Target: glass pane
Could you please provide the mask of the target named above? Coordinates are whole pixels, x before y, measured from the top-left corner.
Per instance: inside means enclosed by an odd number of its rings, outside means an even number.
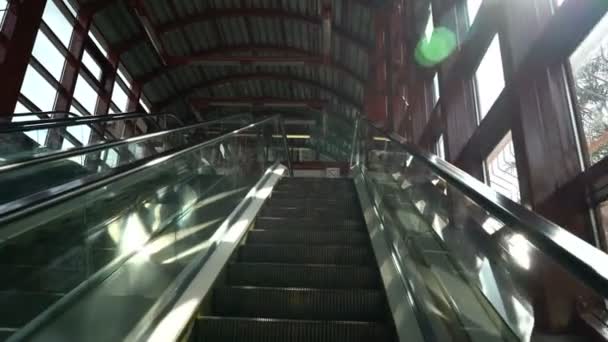
[[[150,109],[146,104],[143,99],[144,98],[140,99],[139,103],[142,107],[147,113],[150,113]]]
[[[520,202],[520,195],[516,161],[512,137],[510,131],[495,148],[486,160],[486,164],[488,177],[488,184],[496,191],[516,202]]]
[[[585,40],[580,45],[570,58],[575,86],[577,110],[584,134],[584,139],[587,146],[588,156],[591,165],[595,164],[608,154],[608,34],[608,15],[605,15]]]
[[[76,106],[72,105],[70,108],[70,113],[76,114],[79,115],[86,115],[80,111]]]
[[[437,156],[443,159],[445,159],[445,147],[444,136],[442,133],[438,139],[436,144],[435,147],[435,151]]]
[[[82,60],[82,62],[84,65],[92,74],[96,79],[100,80],[102,75],[102,71],[100,66],[99,65],[85,49]]]
[[[95,90],[93,89],[82,75],[79,75],[75,87],[74,98],[91,114],[95,113],[95,108],[98,100],[98,96]]]
[[[127,94],[122,88],[118,82],[114,83],[114,87],[112,95],[112,102],[118,107],[120,111],[125,112],[127,111],[127,108],[129,99]]]
[[[54,87],[50,84],[30,65],[28,65],[21,90],[21,92],[27,99],[33,103],[42,111],[52,111],[57,93]]]
[[[70,149],[75,147],[67,138],[63,138],[62,145],[61,149],[64,150]]]
[[[11,325],[6,328],[19,328],[34,318],[60,298],[104,267],[111,267],[107,277],[84,293],[81,299],[66,307],[34,333],[32,340],[46,340],[51,336],[61,336],[65,340],[89,340],[91,332],[101,321],[112,331],[110,340],[123,340],[154,303],[171,285],[193,259],[227,237],[217,231],[228,216],[245,197],[252,187],[263,175],[267,167],[285,155],[278,153],[274,159],[265,158],[268,147],[272,149],[271,140],[257,139],[266,132],[269,137],[278,133],[276,121],[265,126],[256,126],[237,136],[232,136],[167,160],[159,160],[155,166],[135,173],[111,183],[17,221],[5,228],[15,232],[10,238],[10,242],[0,247],[1,260],[17,260],[20,264],[35,265],[34,269],[16,267],[2,277],[0,284],[20,301],[31,285],[53,296],[45,297],[20,317],[20,325]],[[66,329],[64,324],[67,320],[79,329]],[[78,164],[63,164],[71,169],[83,169]]]
[[[44,21],[61,41],[65,47],[69,47],[69,45],[72,33],[72,29],[73,25],[63,14],[55,4],[54,1],[47,1],[43,16]]]
[[[108,56],[108,52],[107,51],[97,38],[95,36],[91,30],[90,30],[88,34],[89,37],[97,47],[104,55],[104,56]]]
[[[45,144],[48,133],[48,130],[44,129],[45,130],[39,130],[27,131],[23,133],[27,136],[34,141],[40,146],[44,146]],[[13,117],[12,122],[37,121],[41,119],[35,115],[33,116],[17,116]],[[17,103],[16,109],[16,113],[24,113],[31,112],[27,108],[20,103]],[[6,155],[2,157],[7,157]]]
[[[382,140],[383,133],[369,126],[364,126],[357,141],[359,168],[355,169],[357,183],[366,189],[375,208],[364,208],[368,212],[376,212],[383,227],[377,230],[403,261],[398,261],[407,282],[411,282],[416,300],[420,301],[438,341],[447,341],[453,338],[442,338],[441,331],[462,330],[466,336],[461,339],[469,341],[541,341],[547,316],[565,309],[576,311],[572,293],[587,293],[598,298],[598,308],[605,300],[602,295],[590,289],[569,263],[563,262],[563,254],[538,243],[539,227],[522,226],[514,219],[506,222],[498,217],[508,217],[504,212],[493,207],[481,205],[462,191],[462,187],[438,175],[426,162],[409,153],[406,147],[390,140]],[[562,229],[557,229],[550,234],[564,244],[581,248],[592,257],[607,257],[604,253]],[[503,164],[511,164],[504,141],[493,159],[504,158]],[[600,268],[604,265],[598,261],[596,267]]]
[[[56,80],[60,80],[65,60],[64,56],[61,53],[52,43],[44,33],[45,32],[39,31],[34,45],[32,54],[51,74]]]
[[[78,125],[76,126],[71,126],[67,127],[67,131],[78,140],[81,144],[85,146],[88,145],[89,140],[91,132],[91,128],[89,126],[85,125]]]
[[[601,227],[603,231],[603,235],[604,239],[608,239],[608,200],[606,200],[598,205],[597,207],[597,211],[599,216]],[[608,240],[604,242],[608,243]]]
[[[433,78],[433,95],[434,99],[433,104],[436,105],[439,100],[440,96],[439,78],[437,72]]]
[[[4,22],[4,19],[6,12],[8,9],[8,1],[6,0],[0,0],[0,27],[1,29]]]
[[[425,27],[424,36],[427,42],[427,43],[431,41],[430,40],[432,36],[434,30],[433,13],[432,5],[429,5],[428,11],[429,15],[426,26]]]
[[[131,86],[130,80],[123,71],[125,69],[123,65],[121,64],[120,64],[118,69],[117,70],[117,74],[127,88],[130,88]]]
[[[76,8],[73,7],[72,2],[73,1],[67,0],[63,0],[63,5],[64,3],[70,12],[74,17],[75,18],[77,17],[77,13]]]
[[[469,25],[472,25],[474,21],[481,6],[483,0],[467,0],[466,4],[467,8],[467,12]]]
[[[497,34],[493,39],[476,72],[475,76],[477,84],[476,90],[479,103],[479,115],[480,121],[484,118],[500,95],[505,85],[502,60],[500,46],[500,41]]]

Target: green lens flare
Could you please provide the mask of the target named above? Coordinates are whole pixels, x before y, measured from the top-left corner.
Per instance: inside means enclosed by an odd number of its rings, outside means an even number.
[[[438,27],[433,32],[429,40],[425,37],[423,37],[416,47],[415,56],[416,61],[421,65],[427,67],[431,67],[440,63],[448,57],[456,48],[456,37],[454,33],[448,29],[443,27]]]

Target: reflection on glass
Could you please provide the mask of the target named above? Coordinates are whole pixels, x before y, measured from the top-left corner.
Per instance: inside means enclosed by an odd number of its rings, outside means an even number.
[[[608,155],[608,15],[605,15],[585,40],[580,45],[570,58],[575,85],[577,112],[579,116],[583,131],[589,160],[591,165],[596,163]]]
[[[433,9],[431,4],[429,4],[428,10],[429,16],[427,20],[427,21],[424,32],[424,38],[428,44],[430,42],[433,34],[434,29],[433,14]]]
[[[32,54],[36,59],[39,62],[47,69],[56,80],[60,80],[65,60],[64,56],[61,53],[53,44],[43,31],[39,31],[36,38],[34,45]]]
[[[466,1],[468,20],[469,26],[471,26],[474,22],[480,8],[483,0],[468,0]]]
[[[497,33],[492,40],[490,45],[479,65],[475,74],[477,97],[478,97],[479,109],[478,113],[480,122],[484,118],[500,95],[505,85],[499,37]]]
[[[90,114],[95,113],[95,108],[97,103],[98,97],[96,92],[86,80],[82,75],[78,75],[74,93],[74,97]]]
[[[519,184],[515,154],[511,132],[509,132],[499,143],[490,154],[486,160],[488,183],[493,189],[516,202],[520,202],[520,195]]]
[[[66,18],[53,1],[47,1],[43,15],[42,19],[46,23],[59,39],[65,47],[69,47],[69,45],[72,33],[72,23]]]
[[[50,84],[30,65],[28,65],[20,93],[22,94],[42,111],[52,111],[57,93],[54,87]]]

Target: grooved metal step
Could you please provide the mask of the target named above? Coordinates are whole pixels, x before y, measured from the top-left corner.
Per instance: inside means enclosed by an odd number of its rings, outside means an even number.
[[[316,219],[320,220],[330,217],[335,220],[345,220],[343,219],[357,220],[361,220],[361,213],[354,210],[343,210],[325,207],[326,208],[295,208],[273,207],[266,207],[261,210],[260,216],[265,217],[280,217],[303,218]]]
[[[340,341],[357,342],[386,342],[395,340],[392,329],[383,324],[375,323],[346,322],[334,321],[298,321],[290,320],[212,317],[202,317],[197,320],[195,331],[195,341],[207,341],[240,342],[244,341],[253,342],[276,342],[280,341],[301,342],[336,342]]]
[[[363,266],[317,265],[278,264],[274,263],[244,263],[233,263],[228,267],[227,276],[227,284],[235,286],[285,287],[323,288],[330,289],[380,289],[380,275],[376,268]]]
[[[318,231],[296,230],[287,231],[277,230],[260,230],[256,229],[249,232],[247,238],[247,243],[258,244],[299,244],[322,245],[333,245],[337,246],[348,245],[364,245],[369,242],[368,235],[361,231]]]
[[[253,244],[247,244],[239,248],[238,257],[238,261],[257,262],[268,262],[298,264],[328,264],[351,265],[373,265],[375,262],[373,253],[370,248],[337,246],[319,246],[297,245],[275,245]]]
[[[386,319],[388,308],[383,292],[378,290],[351,289],[346,290],[310,289],[282,288],[245,287],[220,287],[215,290],[213,300],[213,310],[216,315],[221,316],[316,320],[365,321],[381,321]]]
[[[365,224],[359,220],[345,221],[347,220],[339,220],[333,221],[327,217],[325,220],[320,219],[300,218],[278,217],[257,217],[255,225],[255,229],[273,230],[271,229],[284,230],[314,230],[318,231],[339,230],[365,230]]]

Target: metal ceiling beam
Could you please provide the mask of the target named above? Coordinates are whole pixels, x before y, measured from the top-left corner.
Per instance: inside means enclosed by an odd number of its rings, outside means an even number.
[[[319,89],[327,93],[345,103],[361,111],[362,105],[360,101],[349,96],[341,93],[335,89],[328,87],[313,80],[300,78],[296,76],[283,74],[271,73],[250,73],[248,74],[239,74],[231,75],[212,80],[208,80],[195,84],[188,88],[180,91],[153,106],[159,110],[163,109],[177,101],[188,98],[191,94],[199,90],[213,88],[221,85],[246,81],[263,80],[269,80],[291,82],[314,88]]]
[[[111,5],[119,2],[119,0],[98,0],[83,6],[88,10],[93,12],[97,12],[103,10]],[[376,7],[373,0],[348,0],[351,2],[371,10]],[[172,0],[165,0],[170,1]]]
[[[193,64],[206,65],[263,65],[267,64],[276,65],[319,65],[321,64],[347,75],[354,80],[362,85],[366,82],[365,78],[343,64],[332,60],[327,60],[322,56],[316,56],[305,50],[296,48],[276,46],[236,46],[209,50],[190,56],[173,56],[168,59],[168,67],[160,67],[138,77],[137,80],[144,84],[152,81],[157,77],[161,76],[180,67]],[[247,52],[251,54],[246,56],[233,56],[231,54]],[[284,56],[261,56],[258,54],[268,54],[268,52]]]
[[[146,36],[153,46],[159,57],[163,65],[167,65],[167,54],[159,34],[158,32],[151,22],[149,14],[146,8],[143,0],[133,0],[131,3],[134,12],[140,23],[144,29]]]
[[[279,18],[303,22],[321,27],[323,26],[323,18],[321,17],[287,11],[280,9],[258,8],[238,8],[236,9],[208,9],[203,12],[194,14],[176,19],[160,25],[157,29],[159,33],[163,34],[174,30],[181,29],[189,25],[223,18],[246,17]],[[350,32],[330,23],[330,27],[333,34],[367,52],[372,49],[372,45],[368,42]]]
[[[322,110],[328,103],[328,101],[316,99],[314,100],[299,100],[264,97],[235,97],[225,98],[203,97],[198,97],[189,99],[189,103],[197,109],[211,107],[254,107],[277,108],[308,108],[318,110]]]

